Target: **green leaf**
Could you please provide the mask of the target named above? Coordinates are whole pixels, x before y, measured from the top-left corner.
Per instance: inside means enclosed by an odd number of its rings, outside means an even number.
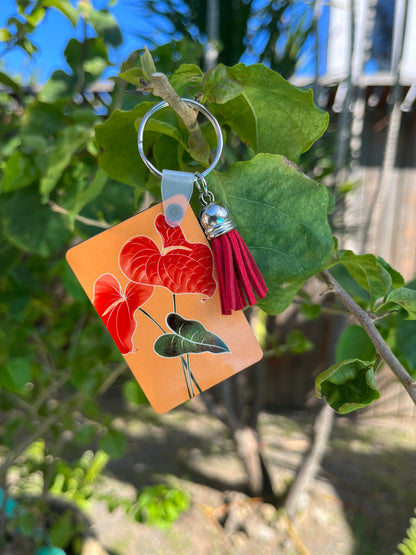
[[[295,162],[302,153],[307,151],[326,129],[329,115],[313,105],[312,90],[304,91],[292,85],[279,75],[262,64],[254,64],[248,67],[241,63],[229,68],[221,65],[208,71],[203,80],[204,101],[209,104],[216,103],[210,106],[215,115],[220,116],[233,129],[237,132],[243,142],[247,142],[255,152],[262,152],[284,155]]]
[[[74,202],[73,208],[71,210],[71,214],[75,215],[79,214],[84,207],[86,205],[97,197],[102,191],[107,182],[108,178],[106,173],[102,170],[98,169],[91,182],[86,188],[78,192],[75,197]]]
[[[82,444],[90,444],[94,441],[96,434],[96,429],[93,425],[85,424],[75,431],[74,437],[75,441],[76,441]]]
[[[397,354],[400,359],[405,359],[406,365],[414,378],[416,374],[416,321],[407,319],[405,319],[404,311],[401,310],[397,316],[396,325],[394,329],[394,333],[396,342],[396,348]]]
[[[109,429],[106,434],[100,440],[99,445],[99,449],[104,451],[112,458],[120,458],[123,456],[127,443],[125,434],[123,432],[113,429]]]
[[[349,250],[340,252],[338,260],[334,265],[338,264],[342,264],[357,283],[370,294],[370,308],[374,308],[376,303],[379,299],[384,297],[388,294],[392,287],[393,280],[390,272],[385,267],[386,263],[378,260],[374,255],[370,254],[357,255]],[[397,276],[394,281],[397,282]]]
[[[6,165],[2,183],[4,192],[11,192],[29,185],[35,181],[38,175],[38,171],[32,158],[26,155],[22,151],[17,151],[8,158]]]
[[[147,172],[146,168],[140,158],[137,147],[137,133],[135,129],[135,123],[138,118],[142,117],[153,104],[145,102],[138,105],[137,107],[130,111],[115,110],[105,123],[96,126],[95,130],[96,138],[98,145],[101,149],[101,153],[98,158],[100,167],[111,177],[116,180],[129,185],[144,188]]]
[[[146,132],[153,132],[159,134],[166,135],[176,140],[185,147],[186,146],[182,134],[179,129],[170,123],[154,118],[147,123],[146,128]],[[136,120],[134,124],[137,131],[138,131],[142,117],[141,117]]]
[[[11,40],[12,39],[12,35],[8,29],[6,28],[0,28],[0,42],[7,42]]]
[[[295,354],[302,354],[306,352],[310,351],[314,348],[314,344],[309,340],[301,330],[294,329],[289,331],[286,337],[284,344],[278,346],[276,354],[279,355],[288,352]]]
[[[20,391],[31,379],[31,367],[30,363],[26,358],[18,357],[10,360],[1,370],[1,382],[8,390],[16,392]]]
[[[353,278],[348,272],[346,268],[341,264],[336,264],[335,266],[331,266],[330,270],[331,274],[349,294],[353,297],[356,302],[362,306],[368,307],[370,300],[370,296],[368,292],[356,282]]]
[[[381,396],[377,389],[374,373],[374,362],[363,361],[358,359],[351,359],[339,362],[317,376],[315,383],[317,395],[320,397],[324,396],[331,407],[342,415],[364,407],[368,405]]]
[[[99,38],[88,38],[85,42],[81,42],[75,39],[70,39],[65,49],[64,53],[67,62],[77,79],[78,83],[78,87],[93,83],[101,74],[104,66],[103,62],[108,63],[108,56],[106,47],[103,41]],[[85,71],[88,72],[82,79],[78,79],[78,75]],[[95,64],[92,62],[101,62]]]
[[[317,304],[309,304],[305,303],[300,306],[300,311],[303,317],[307,320],[312,320],[316,319],[320,316],[322,308],[321,305]]]
[[[416,290],[411,289],[406,287],[401,287],[394,290],[388,295],[386,299],[386,303],[392,303],[397,304],[403,307],[408,313],[407,319],[412,320],[416,320]]]
[[[69,0],[43,0],[42,4],[45,7],[52,7],[58,10],[66,16],[70,21],[74,27],[77,25],[78,19],[78,13],[76,9],[72,6]]]
[[[36,518],[34,514],[28,511],[24,510],[19,510],[16,523],[18,527],[22,532],[24,534],[29,536],[33,534],[36,523]]]
[[[337,363],[347,359],[357,358],[363,360],[371,360],[375,357],[376,353],[375,349],[368,336],[362,327],[357,325],[350,325],[344,329],[338,341],[336,349],[336,357]]]
[[[20,96],[22,94],[22,90],[20,85],[8,75],[4,72],[0,72],[0,83],[13,90]],[[1,37],[1,32],[2,30],[0,28],[0,41],[2,40]]]
[[[20,189],[11,198],[3,202],[1,208],[1,213],[4,235],[11,243],[23,251],[37,254],[43,257],[47,257],[57,252],[66,242],[69,236],[69,231],[62,216],[52,212],[49,206],[40,204],[39,196],[35,193],[26,189]]]
[[[170,78],[170,83],[180,97],[191,97],[195,95],[195,91],[200,90],[201,86],[202,86],[203,74],[199,67],[193,64],[182,64],[172,75]]]
[[[75,91],[78,80],[77,76],[75,74],[69,75],[62,70],[55,70],[40,92],[38,99],[45,103],[53,103],[63,98],[72,96]]]
[[[142,69],[138,67],[132,67],[123,72],[119,73],[119,77],[129,83],[133,84],[138,87],[143,87],[144,75]]]
[[[91,9],[88,14],[88,20],[94,28],[97,33],[97,35],[103,39],[104,43],[115,47],[119,46],[123,41],[120,29],[112,14],[107,10],[97,10]]]
[[[161,336],[155,341],[154,348],[155,352],[161,356],[166,358],[177,357],[185,354],[209,352],[215,354],[229,352],[227,345],[215,334],[207,330],[199,321],[193,320],[187,320],[178,314],[174,313],[169,313],[166,318],[166,322],[169,327],[174,333]]]
[[[35,27],[44,19],[46,11],[43,6],[39,6],[34,8],[30,14],[26,16],[26,21],[30,26]]]
[[[378,256],[377,259],[378,264],[382,266],[389,274],[392,280],[392,285],[393,289],[395,289],[401,287],[405,285],[405,281],[402,275],[396,270],[391,267],[382,257]]]
[[[298,171],[281,156],[266,154],[260,154],[248,162],[237,162],[231,169],[224,173],[211,174],[208,179],[209,188],[213,190],[217,202],[228,207],[239,232],[247,244],[267,284],[269,291],[266,297],[258,303],[261,309],[270,314],[280,313],[287,308],[298,291],[308,278],[325,268],[333,254],[333,242],[326,212],[328,197],[326,189]]]
[[[47,139],[54,135],[62,128],[65,123],[65,118],[63,114],[63,109],[67,101],[62,100],[52,103],[36,100],[27,107],[22,118],[22,135],[37,136],[42,136]]]
[[[148,404],[148,401],[146,397],[141,388],[135,379],[131,379],[123,383],[122,389],[124,398],[129,402],[133,404],[138,405]]]
[[[157,72],[156,66],[155,65],[151,54],[146,45],[145,47],[143,55],[140,56],[140,62],[143,73],[146,80],[150,81],[153,74]]]
[[[74,534],[74,522],[70,511],[66,511],[63,515],[61,515],[51,527],[49,531],[50,538],[54,546],[61,548],[65,548],[69,543],[71,539]]]
[[[75,125],[63,129],[58,133],[54,148],[49,159],[45,172],[40,181],[40,192],[44,201],[48,199],[50,193],[54,188],[66,167],[70,164],[73,155],[78,148],[85,143],[90,134],[90,131],[80,126]]]

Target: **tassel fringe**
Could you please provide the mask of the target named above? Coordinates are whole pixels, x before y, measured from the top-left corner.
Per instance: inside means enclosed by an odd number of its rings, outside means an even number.
[[[234,229],[230,231],[212,239],[212,247],[219,285],[222,312],[225,316],[231,314],[233,310],[240,310],[250,305],[256,304],[257,300],[264,298],[267,292],[267,286],[246,244],[237,231]]]

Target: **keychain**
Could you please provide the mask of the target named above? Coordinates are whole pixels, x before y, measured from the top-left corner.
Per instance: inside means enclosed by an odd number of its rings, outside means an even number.
[[[240,310],[249,305],[256,304],[257,300],[264,298],[267,292],[267,287],[261,274],[247,246],[238,232],[227,208],[216,204],[214,196],[208,189],[205,177],[214,169],[220,158],[223,146],[223,139],[222,132],[217,120],[202,104],[190,99],[181,99],[185,103],[198,108],[212,124],[216,133],[218,143],[217,152],[211,165],[203,173],[195,172],[193,182],[199,192],[199,198],[202,208],[199,215],[199,219],[207,237],[211,242],[219,285],[222,313],[227,316],[234,310]],[[187,174],[183,172],[171,172],[181,175],[176,183],[169,180],[170,187],[164,186],[165,178],[165,173],[157,170],[146,157],[143,148],[143,139],[145,127],[151,116],[169,104],[165,100],[150,109],[141,121],[138,132],[138,147],[141,158],[152,173],[162,179],[162,195],[166,217],[173,210],[177,210],[177,222],[183,211],[183,206],[176,204],[181,195],[180,186],[193,174]],[[189,203],[192,187],[188,195],[183,195],[184,202]],[[175,200],[170,203],[170,196]]]
[[[245,244],[237,232],[227,209],[216,204],[213,193],[208,190],[205,178],[215,167],[221,156],[223,140],[220,126],[212,114],[202,105],[190,99],[182,100],[202,112],[213,125],[217,138],[217,149],[211,165],[202,172],[191,173],[157,169],[147,160],[143,148],[143,138],[145,127],[151,116],[168,105],[166,101],[155,105],[142,119],[138,133],[138,147],[141,158],[152,173],[161,178],[162,202],[70,249],[67,254],[67,260],[154,409],[158,412],[165,412],[258,361],[262,356],[262,352],[241,309],[266,295],[266,285]],[[194,186],[198,189],[202,206],[199,223],[189,205]],[[212,250],[206,239],[211,241]]]

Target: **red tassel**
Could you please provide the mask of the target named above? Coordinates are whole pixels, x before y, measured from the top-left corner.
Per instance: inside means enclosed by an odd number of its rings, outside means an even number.
[[[227,209],[211,202],[202,211],[200,217],[201,223],[205,230],[207,237],[211,240],[219,287],[222,314],[229,315],[234,310],[240,310],[250,305],[256,304],[257,300],[264,298],[267,292],[267,286],[245,242],[235,228]]]

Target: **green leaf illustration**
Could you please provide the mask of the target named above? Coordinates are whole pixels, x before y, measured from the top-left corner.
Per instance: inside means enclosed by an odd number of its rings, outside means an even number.
[[[278,314],[287,308],[300,288],[308,278],[325,268],[333,255],[333,244],[332,235],[327,219],[328,194],[325,188],[303,174],[281,156],[269,154],[260,154],[248,162],[237,162],[229,171],[208,176],[208,187],[214,192],[216,201],[228,207],[239,232],[245,241],[257,263],[269,289],[267,297],[259,302],[259,306],[268,314]]]
[[[215,354],[230,352],[226,344],[215,334],[207,330],[199,321],[193,320],[187,320],[175,313],[171,313],[167,315],[166,322],[169,327],[174,333],[160,336],[156,341],[154,345],[155,352],[161,356],[166,358],[177,357],[185,354],[209,352]]]
[[[315,382],[317,395],[320,397],[324,396],[332,408],[342,415],[366,406],[381,396],[377,388],[374,373],[374,368],[375,362],[364,361],[357,359],[345,360],[332,366],[317,377]]]

